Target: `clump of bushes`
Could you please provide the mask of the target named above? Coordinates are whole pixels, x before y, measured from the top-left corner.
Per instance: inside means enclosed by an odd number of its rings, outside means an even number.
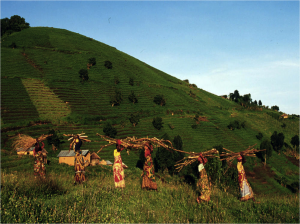
[[[166,102],[166,101],[163,95],[156,95],[154,98],[153,102],[161,106],[165,106]]]
[[[235,121],[231,121],[229,125],[227,127],[232,130],[244,128],[246,127],[246,121],[241,122],[241,123],[237,120],[233,120]]]
[[[153,119],[152,123],[154,127],[158,130],[159,130],[164,127],[163,126],[164,123],[162,122],[162,118],[160,117],[157,117],[153,118]]]
[[[105,134],[105,135],[110,137],[113,138],[117,135],[117,131],[116,128],[113,127],[110,123],[106,123],[106,124],[103,129],[103,131]]]
[[[104,66],[108,69],[112,69],[112,63],[109,61],[105,61]]]
[[[123,100],[123,96],[120,90],[115,90],[115,94],[111,96],[110,104],[113,106],[116,105],[116,106],[121,104],[121,103]]]
[[[132,92],[131,90],[131,93],[128,97],[129,101],[133,103],[133,104],[138,103],[138,99],[136,97],[133,90]]]
[[[92,66],[96,65],[96,58],[93,57],[88,59],[88,63],[92,65]]]
[[[138,124],[140,120],[139,119],[139,115],[137,114],[138,115],[131,114],[131,117],[129,119],[131,123],[132,123],[134,127]]]
[[[82,82],[87,81],[88,81],[89,78],[87,69],[82,69],[80,70],[79,71],[79,77],[80,77]]]

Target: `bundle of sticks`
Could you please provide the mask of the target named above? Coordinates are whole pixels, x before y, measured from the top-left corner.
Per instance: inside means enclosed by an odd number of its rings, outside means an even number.
[[[246,150],[239,152],[233,152],[225,148],[222,148],[228,153],[224,152],[220,154],[221,159],[219,160],[226,160],[229,165],[226,171],[224,172],[226,173],[229,167],[233,165],[232,164],[233,160],[240,156],[241,155],[243,156],[256,157],[255,153],[258,152],[267,150],[265,149],[259,150],[254,148],[255,144],[251,146],[249,146]]]
[[[64,136],[69,137],[71,138],[68,138],[68,141],[72,141],[74,138],[75,137],[78,135],[81,140],[85,142],[91,142],[91,140],[87,139],[89,137],[84,135],[86,134],[84,133],[80,133],[82,134],[63,134]]]
[[[176,168],[175,168],[177,172],[180,172],[183,168],[184,167],[189,165],[193,163],[198,160],[200,153],[202,153],[203,158],[204,157],[211,157],[211,158],[215,157],[219,158],[219,151],[214,148],[212,149],[207,151],[198,153],[192,152],[187,152],[179,150],[174,150],[177,151],[189,154],[189,156],[185,157],[181,160],[177,161],[176,165],[175,163]]]
[[[174,149],[172,144],[169,140],[159,139],[155,137],[151,138],[137,138],[133,136],[134,137],[128,137],[124,139],[120,139],[122,143],[121,144],[123,147],[133,149],[133,150],[136,149],[143,148],[145,143],[147,142],[151,142],[153,146],[153,148],[162,147],[163,147],[169,150],[170,149]],[[108,142],[110,144],[107,144],[101,147],[99,151],[96,153],[98,153],[104,148],[109,146],[114,145],[117,143],[117,139],[114,139],[104,135],[101,135],[97,133],[96,135],[100,136],[103,140]]]
[[[32,138],[31,136],[23,134],[19,134],[16,138],[12,145],[13,149],[16,150],[20,148],[22,148],[27,149],[31,147],[37,142],[36,139],[36,138]],[[49,136],[52,136],[52,134],[49,134],[47,135],[44,134],[37,138],[38,140],[38,141],[42,141],[46,140]]]

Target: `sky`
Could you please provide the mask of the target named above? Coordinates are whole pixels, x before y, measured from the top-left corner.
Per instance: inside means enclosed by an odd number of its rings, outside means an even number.
[[[275,105],[279,106],[280,111],[289,114],[300,114],[299,69],[299,1],[5,1],[1,0],[1,19],[15,15],[22,16],[33,28],[38,26],[60,28],[79,33],[114,47],[166,73],[182,80],[188,79],[190,83],[196,84],[200,88],[217,95],[227,95],[237,90],[242,95],[251,93],[252,100],[261,100],[263,105],[271,107]]]

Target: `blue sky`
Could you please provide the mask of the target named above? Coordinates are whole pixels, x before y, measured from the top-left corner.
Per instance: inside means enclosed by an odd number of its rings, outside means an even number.
[[[17,15],[24,17],[31,27],[44,26],[66,29],[87,36],[116,48],[156,68],[182,80],[187,79],[202,89],[218,95],[223,95],[238,90],[241,95],[251,93],[252,100],[261,100],[263,104],[270,107],[275,105],[279,106],[280,111],[291,114],[300,114],[299,101],[299,1],[189,1],[130,1],[28,1],[1,1],[1,18]]]

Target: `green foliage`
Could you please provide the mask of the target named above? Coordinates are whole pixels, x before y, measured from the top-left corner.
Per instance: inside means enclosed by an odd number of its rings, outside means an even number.
[[[108,136],[112,138],[116,138],[115,137],[117,134],[117,129],[113,127],[110,123],[107,122],[103,129],[103,133],[104,132],[106,136]]]
[[[163,126],[164,123],[162,122],[162,118],[160,117],[157,117],[153,118],[153,119],[152,123],[154,127],[158,130],[159,130],[164,127]]]
[[[272,106],[271,109],[277,111],[279,111],[279,107],[276,105],[274,106]]]
[[[129,119],[132,124],[133,124],[134,128],[139,122],[140,121],[139,116],[138,114],[134,115],[135,114],[131,114],[131,117]]]
[[[63,140],[63,135],[59,133],[61,132],[58,130],[50,129],[52,130],[49,130],[48,134],[52,134],[52,136],[49,136],[47,139],[47,141],[48,145],[52,145],[52,144],[57,148],[59,148],[60,144],[65,142],[61,140]]]
[[[153,102],[161,106],[165,106],[166,102],[166,101],[163,95],[156,95],[154,98]]]
[[[260,131],[257,136],[256,134],[256,138],[259,140],[261,140],[263,137],[263,135]]]
[[[92,65],[92,66],[96,65],[96,59],[97,58],[93,57],[88,59],[88,63]]]
[[[108,69],[112,69],[112,63],[109,61],[105,61],[104,66]]]
[[[190,90],[189,94],[192,98],[196,98],[196,94]]]
[[[296,135],[292,137],[290,142],[295,148],[299,148],[299,135]]]
[[[89,77],[88,74],[88,70],[86,69],[80,69],[79,72],[79,76],[82,82],[87,81],[88,81]]]
[[[285,138],[283,133],[281,133],[277,134],[277,130],[276,132],[275,130],[271,137],[271,143],[273,147],[274,151],[275,151],[280,154],[281,151],[284,143],[284,138]]]
[[[9,47],[15,49],[13,48],[17,48],[17,46],[15,42],[12,42],[11,46],[10,44]]]
[[[231,121],[229,125],[227,127],[232,130],[244,128],[246,127],[246,121],[244,121],[240,124],[241,123],[237,120],[233,120],[235,121]]]
[[[262,159],[262,160],[266,162],[266,159],[269,159],[272,155],[273,148],[272,147],[271,142],[267,139],[263,141],[260,145],[260,149],[263,150],[261,149],[266,149],[266,151],[262,151],[257,153],[257,156]]]
[[[283,128],[287,127],[286,126],[286,124],[284,123],[280,126]]]
[[[189,80],[188,79],[186,79],[184,80],[183,81],[189,84]]]
[[[134,84],[134,79],[133,78],[129,78],[129,85],[133,86]]]
[[[138,103],[138,100],[135,95],[134,91],[131,91],[131,93],[128,97],[129,101],[133,103],[133,104]]]
[[[119,84],[120,82],[118,76],[115,76],[114,78],[114,82],[115,84]]]
[[[8,18],[1,19],[1,37],[5,35],[9,35],[14,32],[18,32],[22,30],[30,27],[29,23],[26,23],[25,19],[24,18],[17,15],[13,15],[15,16],[11,16],[9,20]]]
[[[115,94],[111,96],[110,103],[113,107],[115,105],[117,106],[121,104],[123,100],[123,96],[120,90],[118,89],[116,89],[115,92]]]

